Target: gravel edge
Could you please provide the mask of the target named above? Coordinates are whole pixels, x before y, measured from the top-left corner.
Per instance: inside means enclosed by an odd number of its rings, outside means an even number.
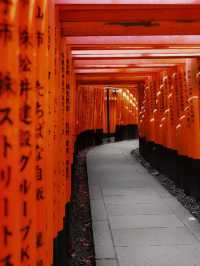
[[[183,189],[182,189],[175,184],[173,180],[172,180],[168,177],[158,172],[157,169],[153,168],[144,158],[139,152],[139,148],[131,152],[131,154],[140,164],[146,168],[148,172],[158,180],[160,184],[162,184],[170,194],[174,196],[195,218],[200,222],[200,201],[198,201],[193,197],[186,194]]]
[[[72,193],[72,198],[71,202],[72,206],[72,209],[70,217],[70,246],[68,250],[68,266],[95,266],[96,264],[95,259],[94,244],[92,224],[91,210],[90,205],[89,191],[87,171],[86,158],[88,150],[84,150],[79,153],[76,159],[75,166],[75,173],[73,178]]]

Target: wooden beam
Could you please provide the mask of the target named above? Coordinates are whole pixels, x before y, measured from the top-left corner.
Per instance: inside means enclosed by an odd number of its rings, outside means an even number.
[[[81,0],[81,3],[70,3],[66,1],[62,4],[56,6],[61,12],[64,11],[69,11],[73,10],[78,12],[79,11],[95,10],[106,11],[134,10],[134,11],[141,10],[145,11],[146,10],[152,10],[152,12],[156,11],[157,10],[163,10],[163,13],[167,9],[173,10],[178,12],[178,10],[187,9],[194,10],[199,7],[200,3],[200,1],[198,0],[186,0],[186,2],[183,0],[153,0],[149,1],[141,0],[135,0],[129,1],[129,3],[128,4],[126,0],[111,0],[109,4],[107,0],[107,4],[104,4],[103,0],[99,0],[99,3],[95,3],[95,1],[91,1],[90,3],[82,3],[85,1]],[[181,14],[178,15],[181,16]],[[170,13],[169,16],[170,18]]]
[[[112,80],[105,80],[107,79],[103,80],[77,80],[78,85],[109,85],[107,86],[111,85],[115,85],[116,87],[124,85],[123,86],[125,87],[132,86],[136,83],[133,82],[139,82],[143,81],[147,79],[147,77],[137,77],[139,78],[134,81],[133,81],[125,80],[127,81],[120,80],[116,81]]]
[[[136,88],[138,87],[138,83],[137,81],[133,82],[132,81],[127,83],[126,84],[123,80],[120,84],[120,82],[114,82],[116,81],[109,83],[109,80],[108,83],[105,83],[101,81],[99,82],[98,80],[97,82],[93,81],[84,81],[79,83],[77,84],[80,85],[92,85],[99,86],[99,89],[103,89],[105,88],[101,85],[107,86],[111,85],[115,85],[115,87],[121,89],[119,88],[124,88],[131,89]]]
[[[187,35],[177,36],[179,35],[171,36],[164,35],[160,36],[124,36],[122,37],[117,35],[115,36],[105,36],[101,36],[69,37],[65,37],[66,44],[67,44],[74,47],[79,46],[83,46],[87,47],[92,45],[92,46],[96,45],[94,46],[104,47],[111,46],[112,50],[113,45],[119,49],[119,47],[123,47],[121,48],[124,49],[124,47],[130,47],[138,45],[140,46],[144,45],[149,46],[156,48],[159,46],[163,46],[164,45],[168,47],[171,46],[175,47],[186,46],[191,45],[189,46],[195,45],[198,47],[200,44],[200,35]]]
[[[176,66],[175,64],[141,64],[135,65],[137,64],[127,65],[101,65],[95,64],[97,65],[89,65],[75,66],[74,69],[88,69],[86,70],[93,69],[123,69],[140,68],[168,68]]]
[[[200,20],[193,20],[185,22],[186,21],[168,21],[146,20],[136,21],[136,20],[131,22],[123,21],[119,21],[114,23],[108,22],[95,22],[91,21],[77,22],[62,22],[62,36],[101,36],[103,35],[108,36],[121,36],[138,35],[138,36],[149,35],[200,35]]]
[[[119,5],[124,4],[122,5],[135,4],[155,4],[155,0],[55,0],[55,4],[65,5],[69,6],[70,5],[78,5],[76,6],[85,5],[90,5],[88,4],[96,5],[100,4],[107,5]],[[199,2],[198,0],[194,1],[195,0],[157,0],[156,3],[159,4],[194,4]]]
[[[65,5],[59,6],[60,14],[60,20],[63,22],[86,22],[90,21],[97,22],[120,22],[147,21],[170,21],[185,22],[185,23],[197,20],[200,20],[200,14],[199,10],[200,6],[199,4],[162,4],[150,4],[146,5],[142,4],[109,4],[105,5],[101,4],[69,5]]]
[[[91,69],[77,69],[76,68],[75,73],[80,74],[100,73],[101,74],[114,73],[118,74],[119,73],[133,73],[135,74],[144,72],[145,73],[151,72],[151,73],[160,71],[164,68],[114,68],[116,69],[110,68],[105,68],[95,69],[89,68]]]
[[[139,80],[143,80],[147,78],[149,76],[151,76],[155,73],[150,73],[138,73],[134,75],[132,74],[124,74],[120,73],[116,74],[109,73],[111,74],[96,74],[98,73],[92,74],[78,74],[76,75],[77,81],[89,81],[87,80],[94,81],[101,81],[106,82],[104,81],[115,82],[131,82]]]
[[[89,59],[98,60],[106,60],[104,59],[111,60],[115,60],[128,59],[132,60],[139,59],[168,59],[175,58],[173,59],[189,58],[193,58],[200,57],[200,55],[199,53],[195,53],[171,54],[155,54],[151,53],[153,54],[143,54],[127,55],[121,55],[121,54],[113,56],[105,55],[98,56],[88,55],[83,55],[73,56],[74,59],[79,60],[91,60]]]
[[[74,63],[74,67],[81,67],[85,65],[89,65],[88,66],[92,65],[96,65],[100,66],[107,65],[107,66],[115,64],[116,65],[124,65],[128,67],[130,64],[130,66],[135,64],[139,65],[140,64],[178,64],[183,64],[185,61],[185,59],[144,59],[115,59],[109,59],[99,60],[95,60],[92,58],[85,60],[74,60],[73,65]]]
[[[199,35],[200,33],[199,25],[200,21],[200,4],[149,4],[145,5],[139,4],[119,5],[111,4],[106,5],[100,4],[89,5],[64,5],[59,6],[60,18],[62,25],[62,30],[63,36],[130,36],[134,35],[138,36],[147,35]]]
[[[89,50],[83,49],[77,50],[72,49],[72,56],[85,55],[96,55],[94,56],[103,55],[118,55],[122,54],[126,55],[143,54],[158,54],[163,53],[167,54],[169,53],[178,54],[182,53],[180,54],[187,53],[185,54],[193,53],[197,54],[198,52],[200,56],[200,47],[196,48],[178,49],[169,48],[171,49],[143,49],[136,48],[134,49],[103,49],[103,48],[98,50],[96,49],[87,49]]]

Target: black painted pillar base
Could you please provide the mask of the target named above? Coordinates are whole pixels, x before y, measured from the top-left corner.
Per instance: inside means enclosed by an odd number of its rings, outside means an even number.
[[[71,207],[71,203],[67,203],[65,209],[65,216],[63,220],[63,229],[60,231],[58,233],[55,239],[54,238],[53,249],[53,266],[67,266],[68,264],[68,251],[70,248],[70,241],[69,243],[70,235],[70,226],[68,217],[70,217]]]
[[[134,139],[138,138],[138,126],[136,125],[131,124],[129,125],[117,125],[116,127],[115,136],[115,140],[118,141],[133,139]]]
[[[147,161],[151,164],[153,168],[157,169],[161,174],[163,174],[172,180],[173,180],[176,185],[184,190],[185,193],[194,197],[198,200],[200,200],[200,159],[195,159],[185,156],[178,154],[176,150],[170,149],[140,137],[139,140],[139,151],[146,161]]]

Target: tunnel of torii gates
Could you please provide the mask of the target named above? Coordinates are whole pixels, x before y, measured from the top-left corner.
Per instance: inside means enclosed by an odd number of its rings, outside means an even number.
[[[158,158],[153,162],[159,164],[162,158],[173,158],[176,169],[181,170],[181,165],[191,165],[190,170],[198,168],[200,156],[200,103],[199,99],[200,87],[200,6],[197,1],[181,0],[169,5],[169,1],[134,1],[109,1],[75,1],[31,0],[27,1],[1,0],[0,5],[0,266],[32,265],[43,266],[53,265],[53,240],[63,228],[63,218],[67,219],[67,206],[70,202],[71,188],[71,171],[78,140],[86,132],[90,132],[91,137],[98,137],[108,133],[115,134],[116,128],[139,125],[140,150],[147,159]],[[197,189],[199,180],[194,171],[193,178],[196,182]],[[180,182],[185,189],[184,178]]]

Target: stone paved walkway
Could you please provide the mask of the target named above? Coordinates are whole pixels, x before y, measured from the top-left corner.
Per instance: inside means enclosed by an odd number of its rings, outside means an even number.
[[[87,158],[87,164],[89,181],[93,226],[97,266],[200,266],[200,225],[194,217],[172,196],[130,155],[131,150],[138,147],[138,141],[123,141],[123,142],[101,145],[89,151]]]

